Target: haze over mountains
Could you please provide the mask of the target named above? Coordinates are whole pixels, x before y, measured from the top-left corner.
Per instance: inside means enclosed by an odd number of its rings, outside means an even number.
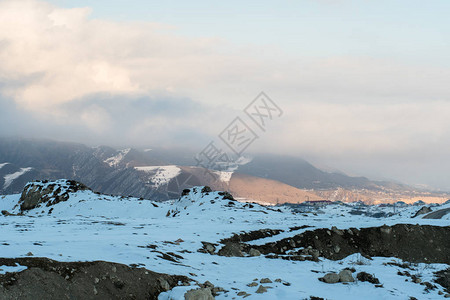
[[[4,194],[20,192],[27,182],[34,180],[67,178],[79,181],[102,193],[162,200],[177,198],[185,186],[207,185],[216,190],[227,190],[232,192],[236,197],[274,204],[288,202],[293,203],[314,200],[370,201],[382,195],[388,200],[390,194],[392,199],[397,199],[399,194],[413,193],[414,189],[408,186],[390,182],[372,181],[364,177],[351,177],[341,173],[329,173],[321,170],[304,160],[292,157],[260,154],[242,160],[230,171],[207,170],[195,166],[194,153],[188,150],[155,148],[140,150],[131,148],[118,150],[107,146],[91,147],[82,144],[34,139],[0,138],[0,192]]]

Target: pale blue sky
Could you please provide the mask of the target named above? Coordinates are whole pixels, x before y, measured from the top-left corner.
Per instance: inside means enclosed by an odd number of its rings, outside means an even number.
[[[322,0],[300,1],[269,1],[265,0],[255,1],[187,1],[109,0],[52,0],[51,2],[63,7],[76,7],[87,6],[93,9],[92,18],[107,19],[117,21],[145,21],[158,22],[176,26],[176,32],[182,35],[200,37],[217,37],[240,46],[250,44],[261,46],[277,47],[287,54],[295,56],[366,56],[392,59],[420,64],[450,65],[450,1],[445,0],[435,1],[405,0],[400,1],[384,0],[368,1]]]

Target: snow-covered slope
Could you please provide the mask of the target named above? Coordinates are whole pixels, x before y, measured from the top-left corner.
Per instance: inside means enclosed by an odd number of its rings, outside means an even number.
[[[118,151],[118,153],[104,160],[104,162],[108,164],[110,167],[114,167],[119,165],[122,161],[125,156],[130,152],[131,148],[126,148],[128,149],[125,149]]]
[[[135,169],[145,174],[145,176],[147,179],[147,183],[151,184],[156,188],[169,183],[170,181],[181,173],[181,169],[174,165],[168,165],[166,166],[145,166],[135,167]]]
[[[27,172],[33,169],[34,168],[29,167],[27,168],[21,168],[20,171],[14,172],[15,173],[5,175],[4,178],[5,182],[4,183],[4,187],[2,188],[6,189],[13,181],[21,176]]]
[[[87,260],[102,260],[142,266],[157,272],[185,275],[203,283],[207,280],[229,292],[220,292],[215,299],[229,299],[249,294],[246,299],[303,299],[312,296],[335,299],[406,299],[413,297],[420,299],[436,299],[443,288],[439,286],[426,292],[424,286],[409,280],[405,281],[408,277],[398,275],[402,261],[392,257],[374,257],[371,261],[357,254],[335,261],[321,258],[317,261],[297,261],[256,256],[228,257],[199,251],[207,242],[219,249],[225,240],[236,234],[254,232],[270,229],[264,236],[251,239],[246,243],[253,247],[276,241],[319,228],[329,228],[335,226],[340,229],[360,228],[403,223],[449,226],[448,219],[432,219],[410,218],[420,207],[407,206],[398,209],[396,213],[387,217],[378,218],[350,213],[356,210],[389,210],[393,208],[349,205],[332,205],[309,212],[293,213],[289,207],[267,207],[255,204],[235,201],[228,193],[211,191],[203,187],[195,187],[178,199],[162,203],[134,198],[106,196],[87,190],[71,191],[68,181],[44,182],[42,191],[54,184],[49,195],[57,197],[67,192],[68,199],[53,204],[51,199],[23,212],[20,207],[20,194],[0,196],[0,211],[5,210],[11,215],[0,216],[0,252],[3,257],[25,256],[30,252],[35,256],[43,256],[62,261]],[[367,282],[357,281],[350,283],[328,284],[317,280],[328,272],[341,270],[347,267],[375,275],[383,286],[379,287]],[[411,274],[417,274],[423,282],[433,282],[433,272],[450,267],[440,263],[427,264],[409,264]],[[159,299],[184,299],[183,293],[194,286],[186,286],[161,294]],[[261,284],[268,288],[263,294],[255,293]],[[450,204],[433,208],[433,210],[448,208]]]

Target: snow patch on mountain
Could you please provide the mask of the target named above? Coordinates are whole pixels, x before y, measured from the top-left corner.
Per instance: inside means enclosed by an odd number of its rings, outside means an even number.
[[[6,165],[10,163],[0,163],[0,169]]]
[[[18,171],[14,173],[5,175],[4,178],[5,182],[4,183],[3,189],[6,189],[13,181],[21,176],[26,173],[32,170],[34,168],[30,167],[26,167],[28,168],[21,168],[20,171]]]
[[[130,152],[131,148],[127,148],[127,149],[120,150],[118,154],[109,158],[103,161],[106,163],[111,167],[113,167],[118,166],[125,156]]]
[[[181,169],[177,166],[173,165],[169,165],[165,166],[145,166],[135,167],[136,170],[149,174],[148,181],[154,185],[152,186],[158,187],[165,184],[169,183],[170,181],[181,173]]]
[[[234,172],[220,171],[214,171],[214,173],[218,175],[219,178],[217,178],[221,181],[225,183],[229,183]]]

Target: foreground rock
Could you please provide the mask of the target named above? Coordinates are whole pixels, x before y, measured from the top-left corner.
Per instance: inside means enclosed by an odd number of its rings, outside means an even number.
[[[359,229],[353,228],[342,230],[336,228],[328,229],[318,229],[306,232],[271,243],[258,246],[255,245],[250,246],[270,258],[279,258],[296,260],[307,259],[316,260],[318,256],[333,260],[339,260],[357,252],[369,257],[379,256],[384,257],[395,257],[409,262],[438,263],[450,264],[450,244],[448,240],[450,233],[450,227],[422,225],[398,224],[393,226],[372,227]],[[249,245],[242,243],[241,248],[244,252],[250,249]]]
[[[448,269],[436,272],[435,275],[436,275],[435,282],[439,284],[444,287],[447,293],[450,293],[450,268],[448,268]]]
[[[197,289],[189,290],[184,296],[186,300],[212,300],[216,299],[212,296],[211,289],[207,288],[201,288]]]
[[[380,283],[378,278],[377,278],[371,274],[364,272],[359,272],[357,275],[357,279],[360,281],[364,282],[368,282],[374,284],[378,284]]]
[[[239,243],[228,243],[219,250],[218,255],[222,256],[231,257],[243,257],[244,255],[242,251],[241,246]]]
[[[339,278],[340,282],[354,282],[354,279],[351,271],[346,269],[339,272]]]
[[[327,273],[325,276],[319,279],[320,280],[326,283],[332,283],[330,284],[337,283],[338,283],[340,278],[339,279],[339,275],[336,273]]]
[[[168,290],[180,284],[186,284],[191,280],[183,276],[175,276],[153,272],[142,268],[132,268],[125,265],[101,261],[87,262],[60,262],[44,258],[0,258],[0,266],[14,266],[18,265],[28,267],[23,272],[0,274],[0,300],[15,299],[31,300],[38,299],[156,299],[160,293]]]
[[[354,282],[355,280],[354,279],[351,271],[347,269],[341,270],[338,274],[334,272],[327,273],[324,277],[319,278],[319,281],[332,284],[340,282],[345,283]]]

